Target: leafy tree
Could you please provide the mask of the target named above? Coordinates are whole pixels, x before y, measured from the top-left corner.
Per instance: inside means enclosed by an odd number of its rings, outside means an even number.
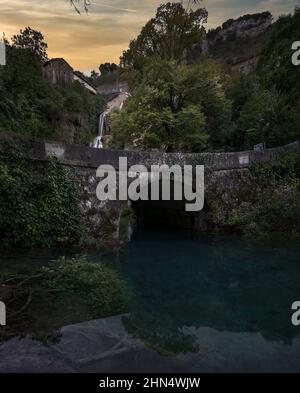
[[[274,88],[288,97],[288,101],[290,101],[300,97],[300,68],[293,65],[291,60],[293,52],[292,47],[292,43],[295,41],[300,41],[300,9],[296,8],[294,15],[289,15],[281,16],[274,24],[270,35],[260,55],[257,71],[260,80],[264,87],[269,88]]]
[[[92,81],[96,80],[99,76],[99,72],[98,74],[95,70],[92,70],[91,73],[90,78]]]
[[[107,63],[109,62],[102,64],[99,67],[99,68],[101,75],[105,75],[104,74],[116,72],[118,70],[118,66],[114,63]]]
[[[238,122],[239,138],[239,146],[244,149],[252,149],[254,144],[265,142],[268,148],[269,147],[276,145],[280,139],[281,132],[284,132],[282,121],[285,116],[284,112],[285,108],[282,97],[274,90],[267,90],[262,88],[257,85],[252,94],[246,102],[241,110]]]
[[[151,59],[145,67],[144,77],[139,85],[133,92],[132,97],[127,100],[122,111],[111,115],[111,125],[114,143],[119,146],[130,144],[141,149],[148,148],[163,148],[168,151],[202,151],[207,149],[209,139],[212,144],[218,134],[222,133],[224,125],[230,118],[230,103],[226,100],[218,72],[218,67],[212,61],[196,65],[179,65],[174,61]]]
[[[158,7],[155,17],[149,20],[143,28],[138,37],[130,42],[128,50],[123,52],[121,63],[124,66],[130,66],[137,69],[141,69],[145,62],[145,58],[155,56],[165,60],[172,60],[180,62],[186,57],[187,53],[195,43],[200,43],[203,37],[205,31],[203,24],[207,22],[207,12],[205,8],[200,8],[193,10],[190,8],[185,9],[182,3],[171,3],[169,2]]]
[[[46,61],[48,59],[47,50],[48,46],[46,42],[44,41],[44,37],[42,33],[33,29],[27,26],[24,30],[20,29],[20,34],[12,36],[12,41],[13,47],[21,49],[28,49],[38,56],[42,61]]]

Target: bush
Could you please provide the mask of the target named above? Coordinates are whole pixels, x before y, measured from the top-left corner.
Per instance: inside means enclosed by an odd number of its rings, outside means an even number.
[[[0,341],[15,336],[27,334],[33,334],[43,339],[55,339],[56,335],[52,332],[63,326],[92,319],[105,317],[118,314],[127,311],[127,301],[123,284],[117,273],[106,265],[103,261],[91,262],[84,256],[80,256],[70,259],[61,258],[50,265],[30,273],[0,272],[0,299],[10,305],[7,317],[7,326],[1,329]]]
[[[89,262],[84,255],[76,258],[68,259],[62,257],[50,267],[44,267],[42,270],[44,274],[46,286],[52,289],[60,291],[72,292],[80,297],[81,300],[87,304],[95,317],[102,317],[119,314],[126,311],[126,301],[122,282],[116,272],[101,262],[95,263]]]
[[[239,228],[245,235],[263,235],[272,232],[283,232],[287,231],[292,232],[300,232],[300,191],[295,187],[282,186],[275,190],[273,189],[264,189],[257,197],[254,201],[244,202],[237,208],[233,210],[229,220],[229,224]]]
[[[68,170],[63,168],[53,160],[46,164],[46,168],[33,169],[16,147],[8,146],[0,158],[0,228],[1,246],[19,246],[23,247],[44,246],[48,247],[60,244],[69,245],[78,245],[85,232],[79,205],[79,199],[74,182]]]
[[[254,177],[253,181],[257,184],[253,189],[251,194],[236,208],[232,210],[228,223],[247,235],[265,234],[271,232],[283,232],[287,231],[296,233],[300,232],[300,152],[294,152],[278,160],[267,164],[254,166],[252,170]]]

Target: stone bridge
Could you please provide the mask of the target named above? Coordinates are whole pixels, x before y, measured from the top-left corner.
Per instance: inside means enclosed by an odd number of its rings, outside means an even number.
[[[281,156],[296,149],[300,148],[300,140],[290,144],[280,147],[258,151],[254,151],[211,153],[165,153],[157,151],[153,152],[142,152],[123,150],[116,150],[96,149],[79,145],[74,145],[54,142],[34,141],[22,141],[21,146],[31,160],[47,161],[50,156],[54,156],[64,165],[76,167],[91,168],[95,169],[102,164],[107,164],[111,165],[118,170],[119,160],[120,157],[126,157],[128,161],[128,166],[139,164],[143,164],[149,169],[151,165],[166,164],[170,166],[175,164],[184,165],[203,165],[207,168],[213,171],[234,170],[247,168],[256,163],[262,163],[277,159]]]
[[[276,160],[283,155],[296,150],[300,152],[300,141],[279,148],[267,149],[263,151],[249,151],[225,153],[175,153],[126,151],[97,149],[76,145],[52,142],[21,140],[19,144],[29,159],[34,161],[45,162],[54,156],[62,165],[70,168],[78,185],[81,198],[82,209],[86,218],[87,226],[94,237],[103,239],[120,238],[119,230],[122,217],[129,214],[128,203],[123,201],[99,201],[96,196],[96,188],[99,180],[96,176],[96,171],[100,164],[112,165],[118,172],[120,157],[127,157],[128,167],[139,163],[150,169],[151,165],[204,165],[205,169],[205,205],[203,210],[199,212],[185,212],[184,207],[184,202],[172,201],[139,201],[132,204],[135,215],[141,223],[178,226],[200,230],[209,230],[214,224],[219,225],[225,217],[217,217],[212,215],[212,207],[217,203],[225,207],[220,211],[226,212],[227,207],[238,204],[241,191],[247,192],[247,187],[251,187],[251,165]]]

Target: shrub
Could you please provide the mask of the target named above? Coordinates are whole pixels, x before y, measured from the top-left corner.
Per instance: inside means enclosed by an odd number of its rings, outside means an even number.
[[[255,186],[249,196],[236,208],[232,210],[228,223],[246,234],[250,235],[265,234],[271,232],[282,232],[286,231],[293,232],[300,232],[300,152],[296,151],[295,153],[291,153],[276,161],[261,165],[257,165],[252,168],[253,179]]]
[[[0,161],[0,228],[1,246],[19,246],[23,247],[44,246],[51,246],[60,244],[71,245],[78,245],[84,233],[83,217],[80,210],[79,201],[74,181],[67,169],[63,168],[53,160],[46,164],[47,167],[36,170],[30,166],[18,149],[10,146],[6,148],[6,152],[1,154]]]
[[[55,338],[53,331],[65,325],[118,314],[127,311],[127,301],[123,284],[117,273],[102,261],[91,262],[84,256],[80,256],[70,259],[61,258],[50,265],[30,273],[0,272],[0,297],[5,303],[10,305],[9,309],[7,326],[1,329],[0,341],[15,336],[27,334],[34,334],[42,339]]]
[[[103,317],[121,313],[126,311],[126,301],[122,282],[115,271],[101,262],[95,263],[89,262],[85,256],[69,259],[62,257],[50,267],[44,267],[43,270],[45,283],[49,288],[61,291],[72,292],[80,297],[81,300],[89,306],[91,311],[95,317]]]

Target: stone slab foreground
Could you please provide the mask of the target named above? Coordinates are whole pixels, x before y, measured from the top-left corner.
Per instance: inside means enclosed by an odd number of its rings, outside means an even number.
[[[47,346],[29,337],[12,339],[0,345],[0,372],[19,372],[23,373],[32,372],[40,373],[65,372],[117,373],[186,372],[300,372],[300,337],[295,338],[289,345],[279,342],[268,341],[259,333],[251,333],[221,332],[209,327],[191,328],[184,328],[183,331],[196,337],[199,349],[196,353],[182,354],[174,356],[164,356],[149,348],[140,340],[128,334],[122,323],[123,315],[86,322],[68,326],[62,328],[60,342]]]
[[[122,319],[123,315],[81,323],[61,328],[61,337],[59,343],[47,346],[29,337],[21,338],[14,338],[0,345],[0,372],[19,372],[23,373],[30,372],[93,372],[97,373],[116,372],[183,372],[187,367],[186,362],[174,357],[162,356],[155,351],[145,346],[142,341],[129,335],[123,326]]]

